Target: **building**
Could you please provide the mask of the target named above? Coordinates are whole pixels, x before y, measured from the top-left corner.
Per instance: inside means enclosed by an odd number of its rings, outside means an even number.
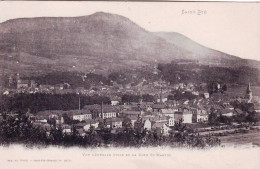
[[[208,122],[208,114],[204,114],[196,113],[192,115],[192,122],[195,123]]]
[[[192,123],[192,116],[193,116],[191,112],[189,111],[183,111],[181,112],[175,112],[174,116],[174,120],[177,122],[183,121],[181,122],[183,123]]]
[[[88,119],[88,121],[87,119],[85,123],[83,123],[83,127],[84,131],[88,131],[92,126],[94,129],[98,128],[99,124],[99,121],[91,120],[93,119]]]
[[[175,122],[174,117],[170,117],[168,120],[168,125],[169,127],[173,127],[175,124]]]
[[[117,112],[102,112],[104,113],[100,113],[99,116],[99,117],[104,118],[102,119],[113,118],[117,117]],[[103,116],[104,117],[102,117],[102,116]]]
[[[150,119],[146,119],[148,120],[145,120],[144,125],[144,129],[151,130],[152,126],[152,121],[151,123]]]
[[[119,103],[120,102],[116,100],[112,100],[111,103],[112,106],[118,105]]]
[[[72,129],[70,125],[65,124],[61,126],[62,130],[62,133],[70,134],[72,131]]]
[[[174,113],[178,111],[178,108],[171,108],[169,109],[161,109],[160,113],[165,116],[173,117],[174,119]]]
[[[17,81],[17,89],[19,89],[28,88],[29,86],[29,80],[25,80],[19,79]]]
[[[122,128],[122,124],[123,120],[120,118],[109,118],[111,119],[107,119],[107,121],[108,127],[113,128]]]
[[[83,115],[83,113],[79,114],[73,114],[72,117],[73,120],[84,121],[82,120],[92,119],[92,115],[89,111],[88,113],[84,113]]]
[[[207,99],[211,96],[210,95],[208,92],[204,92],[206,93],[203,93],[203,97],[206,99]]]
[[[153,130],[157,131],[163,135],[169,135],[169,131],[172,130],[164,123],[157,122],[152,125],[152,130]]]
[[[96,105],[88,105],[84,106],[83,110],[88,110],[93,113],[93,116],[95,116],[91,118],[94,118],[99,117],[103,119],[112,118],[114,118],[118,116],[118,112],[120,111],[120,106],[104,105],[103,104],[99,105],[95,104]]]

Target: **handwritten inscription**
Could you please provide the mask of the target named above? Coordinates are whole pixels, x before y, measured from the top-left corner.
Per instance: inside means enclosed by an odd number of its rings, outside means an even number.
[[[207,14],[207,10],[203,10],[199,9],[195,10],[190,10],[182,9],[181,14],[182,15],[206,15]]]

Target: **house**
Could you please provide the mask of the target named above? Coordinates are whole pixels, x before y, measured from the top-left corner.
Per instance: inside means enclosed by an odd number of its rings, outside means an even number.
[[[95,129],[98,128],[99,125],[99,121],[91,120],[87,120],[84,126],[83,127],[84,130],[87,131],[89,130],[91,126]]]
[[[39,116],[36,116],[35,121],[36,122],[43,123],[47,123],[47,119],[43,117]]]
[[[183,111],[179,112],[175,112],[174,116],[174,120],[177,122],[182,121],[182,123],[192,123],[192,113],[189,111]]]
[[[19,79],[17,81],[17,89],[28,88],[29,86],[29,80],[25,80]]]
[[[118,105],[119,103],[120,102],[116,100],[112,100],[111,103],[112,106]]]
[[[208,92],[204,92],[206,93],[203,93],[203,97],[206,99],[207,99],[211,96],[210,95]]]
[[[72,131],[72,129],[70,125],[65,124],[61,126],[62,130],[62,133],[70,134]]]
[[[96,121],[92,119],[86,119],[88,120],[84,120],[87,122],[75,124],[76,129],[83,129],[84,131],[88,131],[89,130],[91,126],[95,128],[98,128],[99,124],[99,121]]]
[[[108,127],[113,128],[122,128],[122,124],[123,120],[120,118],[109,118],[111,119],[107,119],[107,121]]]
[[[168,125],[169,127],[173,127],[175,124],[175,122],[174,117],[170,117],[168,120]]]
[[[197,91],[193,91],[192,94],[196,96],[199,96],[199,92]]]
[[[207,122],[208,120],[208,114],[202,113],[196,113],[192,115],[192,122],[194,123],[203,122]]]
[[[166,124],[158,122],[154,123],[152,126],[152,130],[155,130],[164,135],[169,135],[169,131],[171,130]]]

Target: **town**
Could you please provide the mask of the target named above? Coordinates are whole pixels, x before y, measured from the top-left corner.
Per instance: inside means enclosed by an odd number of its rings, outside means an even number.
[[[11,110],[1,105],[2,109],[0,118],[1,136],[1,142],[9,141],[12,142],[9,135],[16,135],[13,133],[19,131],[19,137],[24,130],[40,133],[39,139],[48,140],[48,144],[63,144],[67,141],[68,144],[84,145],[88,144],[94,146],[118,146],[166,145],[200,147],[221,146],[221,138],[239,133],[256,133],[260,131],[259,118],[260,109],[259,102],[259,97],[255,97],[252,91],[250,83],[245,87],[244,96],[230,96],[227,85],[222,83],[215,82],[211,84],[202,83],[198,84],[192,83],[181,83],[171,84],[161,79],[151,82],[144,79],[139,83],[135,85],[129,84],[125,85],[114,83],[111,85],[107,85],[100,83],[88,89],[81,87],[77,87],[73,89],[69,83],[58,84],[54,85],[38,84],[33,80],[24,80],[17,74],[7,78],[6,86],[2,90],[2,96],[4,99],[22,96],[19,101],[21,105],[27,105],[22,101],[31,96],[33,100],[37,97],[44,102],[49,102],[42,99],[50,96],[54,97],[54,102],[60,100],[65,106],[60,109],[58,105],[46,107],[52,103],[43,103],[37,102],[38,106],[45,104],[43,109],[33,110],[26,106],[22,107],[23,111],[15,110]],[[13,125],[13,131],[10,123],[16,121],[18,124]],[[73,102],[73,107],[63,108]],[[153,74],[158,76],[158,71],[154,69]],[[68,97],[70,100],[64,101],[64,97]],[[93,98],[92,102],[88,102],[86,96],[90,100]],[[87,76],[81,78],[84,81]],[[26,133],[30,135],[34,133]]]

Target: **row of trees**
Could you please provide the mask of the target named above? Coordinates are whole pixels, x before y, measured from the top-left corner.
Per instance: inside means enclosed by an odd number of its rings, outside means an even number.
[[[13,96],[2,96],[1,103],[0,101],[0,106],[2,110],[11,111],[21,111],[26,112],[29,108],[33,114],[34,113],[41,111],[48,110],[67,110],[78,109],[79,107],[79,98],[80,100],[80,106],[81,108],[85,105],[101,104],[103,101],[103,104],[110,104],[111,102],[110,98],[109,97],[94,95],[96,96],[89,96],[73,94],[51,94],[38,93],[34,94],[16,94]]]
[[[181,82],[188,82],[197,83],[206,82],[204,83],[218,82],[224,84],[247,84],[249,80],[250,81],[253,82],[257,82],[256,79],[259,79],[259,72],[257,69],[245,66],[230,68],[232,67],[212,67],[203,65],[199,65],[195,63],[185,64],[178,64],[174,62],[173,62],[169,64],[159,64],[158,67],[164,79],[173,84]]]

